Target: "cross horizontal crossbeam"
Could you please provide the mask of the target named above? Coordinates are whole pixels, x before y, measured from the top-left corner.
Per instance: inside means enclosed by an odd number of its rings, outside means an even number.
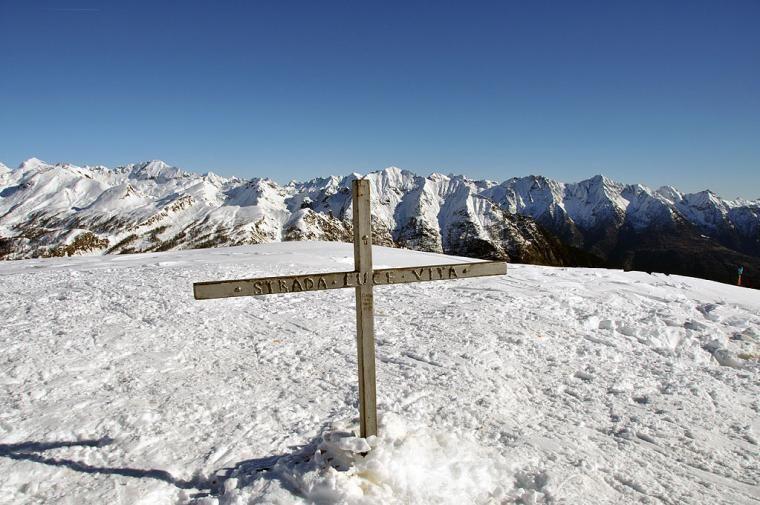
[[[243,296],[253,296],[348,288],[353,288],[369,283],[374,286],[418,282],[456,279],[506,274],[506,262],[479,262],[382,269],[361,273],[356,271],[309,274],[220,281],[200,282],[194,284],[194,298],[200,300],[213,299]]]

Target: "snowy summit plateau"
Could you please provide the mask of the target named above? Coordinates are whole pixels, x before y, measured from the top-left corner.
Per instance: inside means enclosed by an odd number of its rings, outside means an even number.
[[[477,181],[456,175],[431,174],[427,178],[393,167],[366,175],[371,184],[375,244],[472,257],[559,266],[598,266],[681,274],[735,283],[737,266],[744,265],[746,284],[760,285],[760,201],[725,200],[708,191],[686,195],[669,186],[655,190],[641,185],[623,185],[600,175],[577,183],[564,183],[539,176],[512,178],[503,182]],[[48,164],[33,157],[12,170],[0,164],[0,258],[10,259],[81,254],[146,252],[297,240],[351,241],[351,182],[358,174],[279,185],[270,179],[244,179],[194,174],[156,160],[114,168]]]
[[[760,495],[758,346],[760,342],[760,299],[756,291],[694,278],[602,269],[511,265],[507,276],[375,287],[379,437],[358,438],[356,322],[354,291],[343,289],[197,302],[190,288],[196,280],[290,275],[303,272],[350,270],[354,263],[352,245],[335,242],[286,242],[214,249],[0,261],[3,295],[0,301],[0,502],[12,504],[239,505],[248,504],[441,505],[572,504],[756,504]],[[464,259],[395,248],[373,247],[373,262],[378,268],[453,263]]]

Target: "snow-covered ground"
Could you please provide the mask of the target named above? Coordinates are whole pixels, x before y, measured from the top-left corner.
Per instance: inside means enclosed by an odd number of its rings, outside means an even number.
[[[569,503],[757,503],[760,499],[760,366],[760,292],[691,278],[630,272],[511,265],[506,277],[410,284],[375,288],[380,438],[357,440],[354,291],[344,290],[195,302],[191,286],[194,281],[352,269],[351,244],[291,242],[244,247],[135,255],[15,261],[0,264],[0,503]],[[451,257],[375,247],[376,267],[452,262]]]

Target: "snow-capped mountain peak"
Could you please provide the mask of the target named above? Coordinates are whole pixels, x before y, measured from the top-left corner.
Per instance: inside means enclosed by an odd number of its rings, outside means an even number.
[[[166,181],[171,179],[183,177],[189,174],[176,167],[171,166],[160,160],[153,160],[151,161],[128,165],[124,167],[128,172],[130,178],[141,179],[154,179],[162,181]]]
[[[32,157],[25,160],[16,168],[15,172],[28,173],[51,168],[53,166],[40,159]]]
[[[674,203],[678,201],[682,200],[683,196],[677,189],[671,186],[663,186],[656,190],[656,193],[668,200],[669,202]]]
[[[21,169],[29,169],[45,165],[49,165],[47,163],[35,157],[31,157],[21,162],[18,168]]]

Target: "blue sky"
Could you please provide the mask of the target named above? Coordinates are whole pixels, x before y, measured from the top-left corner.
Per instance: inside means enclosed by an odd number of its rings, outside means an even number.
[[[125,2],[0,0],[0,161],[12,166],[31,156],[53,161],[111,165],[156,158],[192,170],[247,177],[266,176],[282,181],[398,166],[423,174],[439,171],[500,180],[533,172],[572,182],[600,172],[623,182],[673,185],[688,191],[710,188],[727,197],[760,198],[760,5],[758,1],[405,2],[173,1]]]

